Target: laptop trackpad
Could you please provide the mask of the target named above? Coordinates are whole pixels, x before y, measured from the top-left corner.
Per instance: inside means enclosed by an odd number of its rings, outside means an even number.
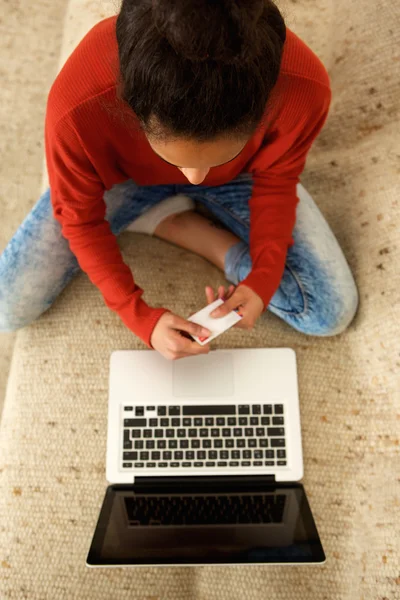
[[[200,355],[189,357],[173,362],[173,396],[178,397],[214,397],[229,396],[233,395],[234,391],[233,357],[231,353],[218,352],[211,352],[207,355]]]

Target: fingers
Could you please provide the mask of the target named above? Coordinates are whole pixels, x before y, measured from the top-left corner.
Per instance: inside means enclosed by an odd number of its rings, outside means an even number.
[[[224,304],[219,307],[211,312],[210,316],[214,318],[219,318],[225,316],[233,310],[242,305],[245,301],[245,296],[243,292],[240,287],[236,289],[224,303]]]
[[[168,341],[168,350],[170,354],[169,358],[173,359],[173,360],[185,357],[186,356],[190,356],[202,354],[207,354],[210,350],[209,344],[201,346],[196,342],[188,339],[182,336],[177,332],[172,331]]]
[[[206,294],[207,304],[211,304],[213,302],[218,298],[223,298],[221,299],[227,300],[231,296],[235,289],[235,285],[231,285],[226,289],[223,285],[219,286],[217,294],[215,294],[213,288],[207,285],[205,289]]]
[[[182,318],[176,315],[171,315],[170,325],[173,329],[186,332],[192,335],[195,335],[199,337],[208,337],[212,334],[208,329],[201,326],[197,324]]]

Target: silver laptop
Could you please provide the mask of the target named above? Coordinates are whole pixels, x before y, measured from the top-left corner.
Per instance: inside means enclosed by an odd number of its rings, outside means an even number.
[[[154,351],[117,351],[111,354],[110,367],[106,476],[109,483],[86,562],[87,566],[129,566],[231,564],[292,564],[325,562],[325,556],[303,485],[297,482],[303,477],[303,463],[295,351],[285,348],[216,350],[206,354],[170,362]]]

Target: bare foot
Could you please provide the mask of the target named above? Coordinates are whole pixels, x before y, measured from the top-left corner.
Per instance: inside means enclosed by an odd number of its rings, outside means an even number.
[[[217,224],[193,211],[186,211],[184,212],[172,215],[163,220],[155,229],[154,235],[160,238],[191,251],[205,258],[224,271],[225,261],[225,256],[230,247],[237,243],[241,240],[231,232],[225,229],[220,228]]]

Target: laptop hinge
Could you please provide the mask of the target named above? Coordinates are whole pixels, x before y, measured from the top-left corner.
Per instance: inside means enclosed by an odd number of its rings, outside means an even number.
[[[173,489],[180,490],[197,490],[207,492],[218,490],[229,490],[236,489],[244,490],[248,488],[253,490],[276,483],[274,475],[253,475],[233,476],[226,475],[222,476],[170,476],[134,477],[134,486],[136,491],[151,490],[167,490],[172,491]]]

